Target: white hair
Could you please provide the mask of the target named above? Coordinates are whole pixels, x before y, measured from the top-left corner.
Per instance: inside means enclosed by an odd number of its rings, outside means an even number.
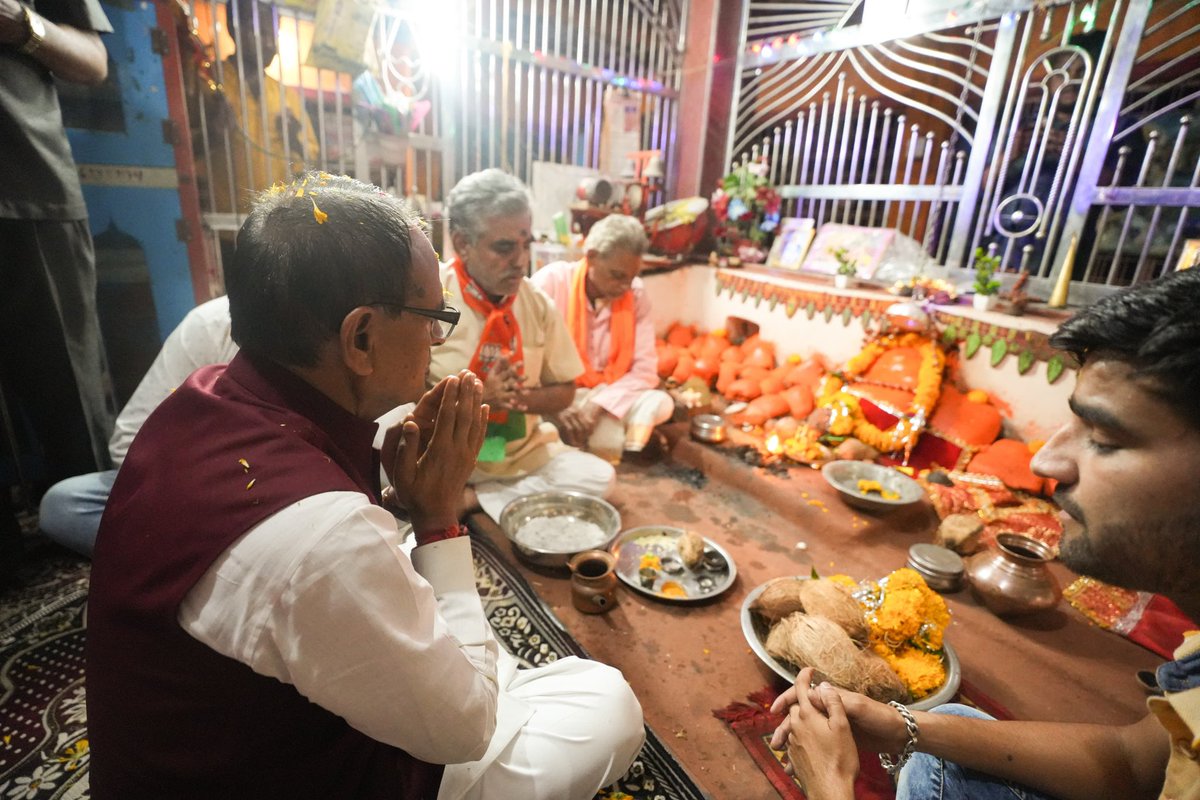
[[[490,168],[466,176],[459,181],[446,198],[446,212],[451,232],[463,232],[471,243],[476,242],[487,226],[488,221],[497,217],[527,213],[531,212],[531,200],[528,190],[520,180],[496,168]]]
[[[594,251],[603,256],[612,255],[616,250],[641,256],[648,246],[648,239],[642,223],[634,217],[618,214],[611,214],[593,224],[585,240],[584,252]]]

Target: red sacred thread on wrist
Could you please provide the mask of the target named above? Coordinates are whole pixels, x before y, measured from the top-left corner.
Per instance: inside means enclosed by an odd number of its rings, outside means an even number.
[[[439,530],[416,535],[417,545],[422,546],[457,537],[468,535],[468,530],[465,525],[460,524],[456,524]]]

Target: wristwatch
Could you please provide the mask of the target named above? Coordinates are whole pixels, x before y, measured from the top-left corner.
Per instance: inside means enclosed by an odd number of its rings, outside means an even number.
[[[29,36],[19,48],[19,52],[28,55],[32,54],[42,46],[46,32],[45,24],[42,18],[27,5],[22,4],[24,23]]]

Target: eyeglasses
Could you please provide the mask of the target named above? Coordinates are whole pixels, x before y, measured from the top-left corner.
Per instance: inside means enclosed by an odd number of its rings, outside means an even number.
[[[393,303],[381,302],[363,303],[367,306],[376,306],[409,312],[433,320],[430,329],[431,341],[433,345],[443,344],[450,336],[460,319],[461,313],[458,309],[448,306],[436,309],[422,308]]]

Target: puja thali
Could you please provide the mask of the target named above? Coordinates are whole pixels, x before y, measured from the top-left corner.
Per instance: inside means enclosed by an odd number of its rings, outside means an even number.
[[[617,560],[616,572],[620,579],[634,590],[651,597],[673,603],[692,603],[706,601],[726,591],[736,579],[736,567],[729,553],[707,537],[699,537],[703,543],[703,554],[694,566],[687,566],[677,545],[687,531],[679,528],[664,526],[645,526],[628,530],[621,534],[611,549]]]
[[[774,672],[789,683],[795,683],[798,672],[792,665],[774,657],[766,650],[767,626],[759,616],[751,611],[751,606],[769,585],[777,581],[806,580],[805,576],[775,578],[753,589],[746,596],[741,606],[740,617],[742,631],[747,642],[757,657]],[[947,677],[940,688],[920,699],[906,704],[908,708],[915,710],[929,710],[952,700],[957,693],[961,682],[961,666],[954,648],[947,642],[943,642],[942,657]]]

